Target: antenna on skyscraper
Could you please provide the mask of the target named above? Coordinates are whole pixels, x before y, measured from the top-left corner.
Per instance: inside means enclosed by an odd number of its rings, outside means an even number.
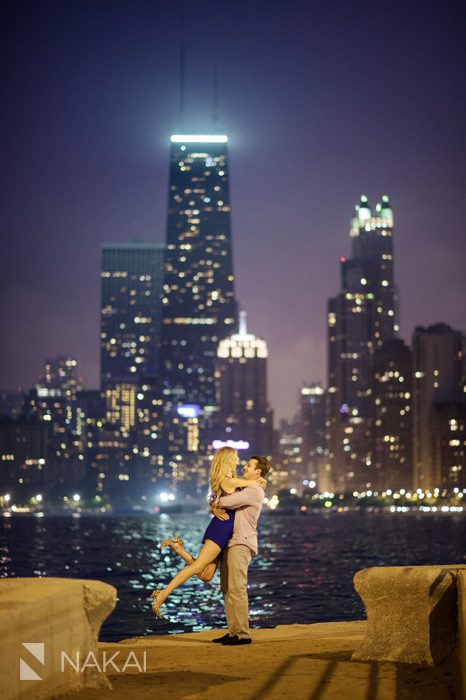
[[[213,102],[212,106],[213,108],[212,115],[214,133],[218,128],[218,120],[219,122],[218,115],[218,68],[217,64],[213,64],[213,83],[212,87],[213,91]]]
[[[240,310],[239,315],[239,335],[244,336],[248,335],[247,334],[247,312],[244,310]]]
[[[180,59],[179,68],[180,72],[179,76],[180,80],[179,103],[179,110],[180,130],[184,132],[185,112],[185,65],[186,61],[185,40],[184,33],[185,35],[185,28],[184,13],[181,19],[181,26]]]

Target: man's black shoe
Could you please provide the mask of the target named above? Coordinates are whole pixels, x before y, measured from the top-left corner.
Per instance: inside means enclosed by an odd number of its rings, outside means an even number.
[[[221,643],[223,644],[225,640],[230,638],[230,636],[228,632],[227,634],[221,637],[210,640],[214,643]]]
[[[228,638],[222,639],[221,644],[225,646],[232,646],[249,644],[253,643],[251,638],[240,638],[236,635],[231,637],[229,635]]]

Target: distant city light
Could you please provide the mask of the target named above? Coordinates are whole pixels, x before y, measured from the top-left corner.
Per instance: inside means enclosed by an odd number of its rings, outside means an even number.
[[[176,499],[175,498],[174,494],[165,492],[161,492],[157,498],[161,501],[164,502],[173,501]]]
[[[233,440],[229,440],[225,441],[221,440],[213,440],[212,445],[213,449],[217,450],[223,447],[231,447],[238,450],[249,449],[250,445],[249,442],[240,440],[237,441]]]
[[[177,407],[177,412],[181,417],[186,418],[194,418],[199,416],[201,412],[200,406],[193,404],[186,404]]]
[[[186,143],[190,142],[195,143],[226,143],[228,140],[228,136],[224,135],[197,135],[189,134],[185,135],[175,134],[170,137],[171,143]]]
[[[271,510],[275,510],[279,504],[279,500],[277,496],[278,495],[274,495],[269,499],[267,504],[268,506]]]

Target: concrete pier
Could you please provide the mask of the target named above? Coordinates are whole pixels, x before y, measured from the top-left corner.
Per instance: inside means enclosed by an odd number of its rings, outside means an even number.
[[[466,570],[463,564],[455,567],[375,567],[357,573],[354,581],[366,605],[369,620],[279,626],[275,628],[252,630],[253,644],[238,647],[213,644],[211,640],[224,634],[226,630],[204,631],[199,633],[137,637],[110,644],[97,641],[101,626],[116,604],[116,588],[99,581],[51,578],[21,578],[0,580],[0,700],[42,700],[59,697],[65,700],[202,700],[343,700],[466,700]],[[63,651],[68,660],[63,665]]]
[[[386,662],[352,661],[350,657],[365,637],[366,621],[281,626],[271,629],[252,630],[253,644],[240,647],[224,647],[210,642],[214,637],[222,635],[222,631],[205,631],[194,634],[183,634],[128,639],[116,644],[99,644],[99,649],[109,652],[132,649],[147,652],[147,673],[140,673],[135,670],[122,674],[107,674],[114,690],[87,690],[81,693],[64,696],[62,700],[147,700],[155,698],[162,700],[424,700],[461,700],[457,660],[454,655],[440,666],[430,667]]]

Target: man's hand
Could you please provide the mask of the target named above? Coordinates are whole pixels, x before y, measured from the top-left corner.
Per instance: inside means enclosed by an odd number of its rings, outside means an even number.
[[[224,509],[215,506],[215,505],[211,504],[210,509],[211,513],[216,517],[221,520],[225,521],[230,519],[230,517],[226,512]]]

